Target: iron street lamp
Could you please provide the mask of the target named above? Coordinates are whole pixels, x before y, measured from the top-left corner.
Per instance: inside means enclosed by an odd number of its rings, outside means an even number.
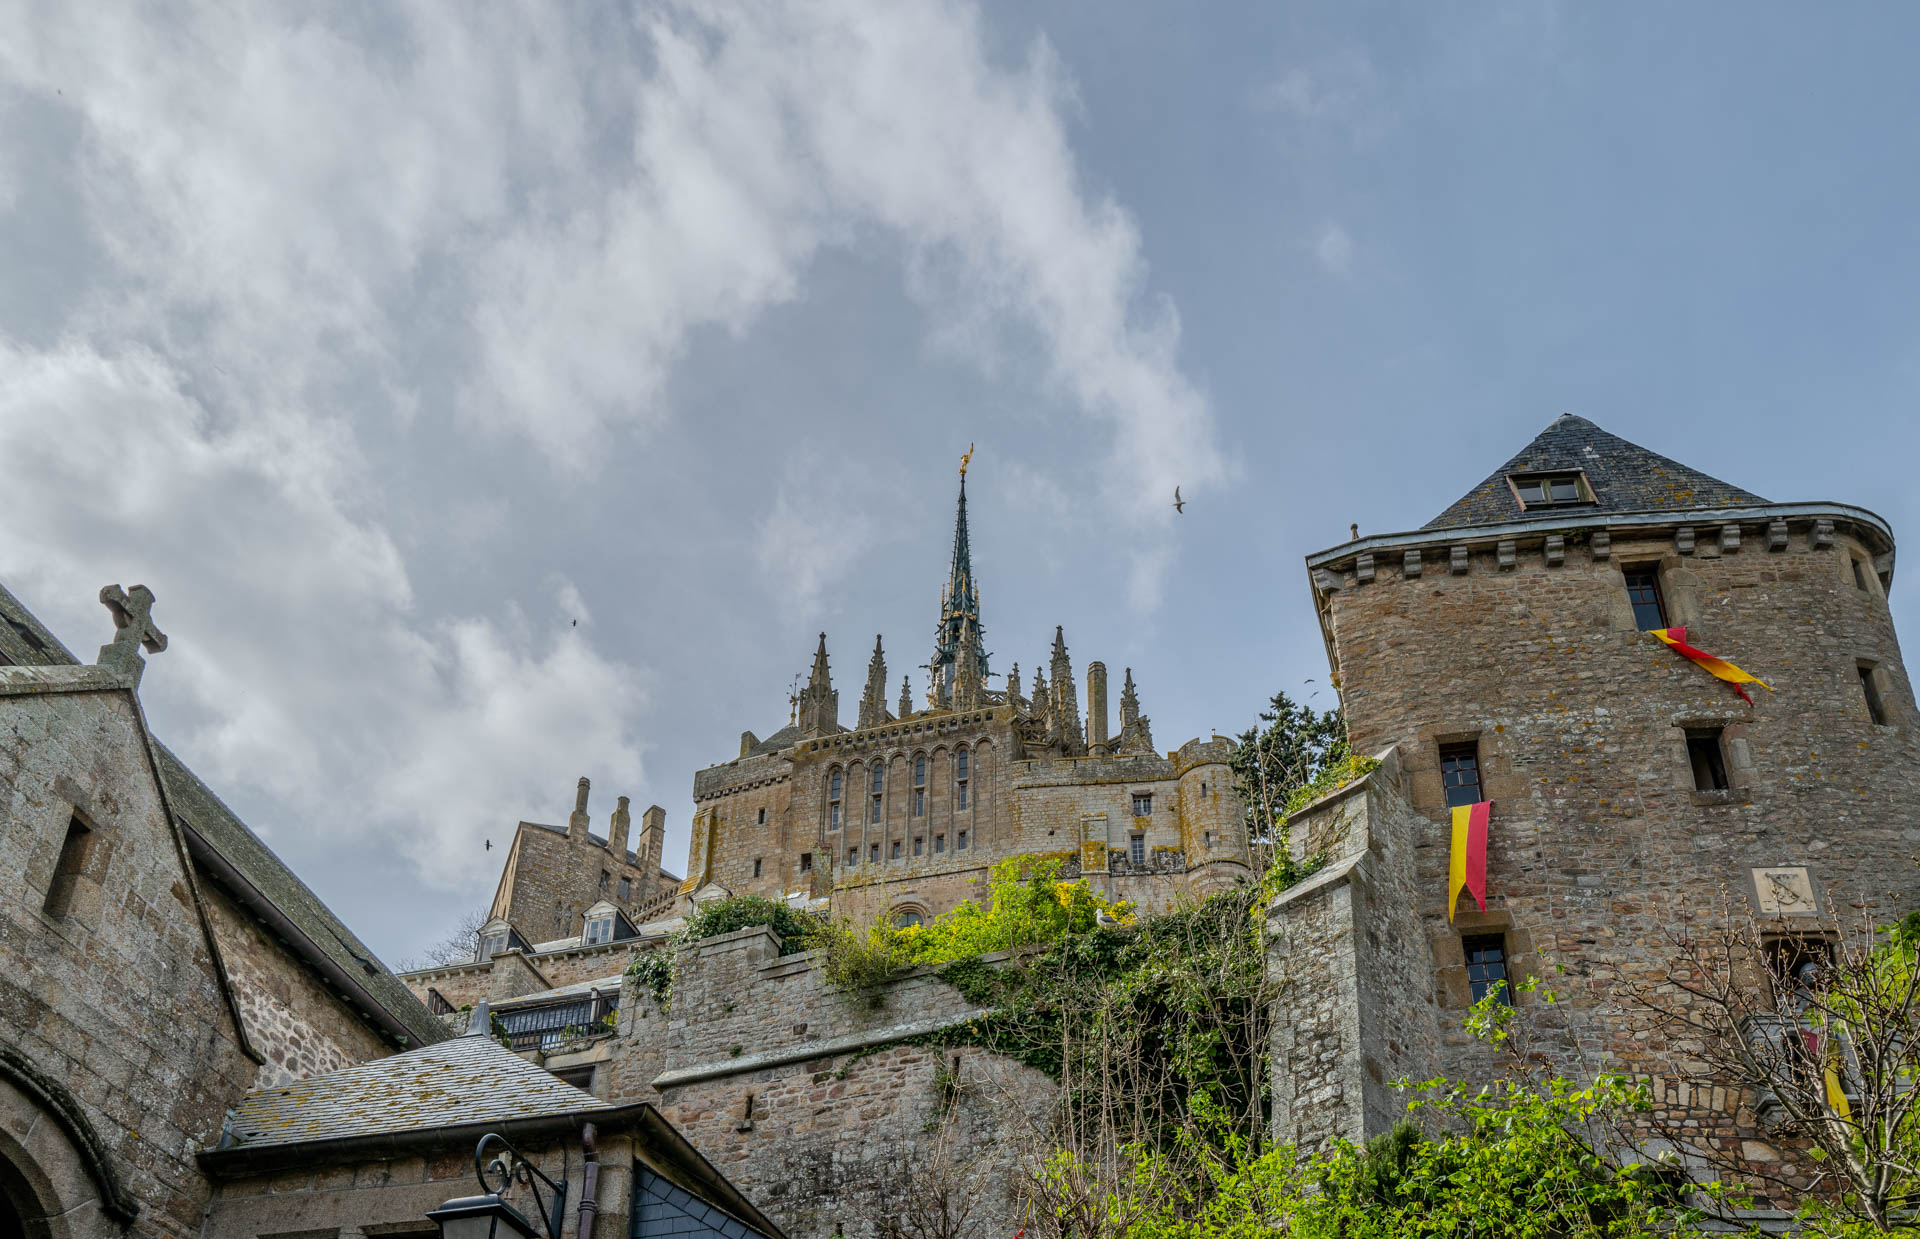
[[[439,1226],[441,1239],[540,1239],[534,1224],[500,1195],[515,1181],[528,1186],[545,1231],[545,1239],[560,1239],[562,1215],[568,1187],[564,1179],[557,1183],[533,1166],[516,1147],[498,1133],[489,1133],[480,1140],[475,1153],[475,1171],[484,1194],[453,1199],[425,1215]],[[497,1144],[501,1151],[489,1161],[486,1156],[490,1146]],[[543,1200],[536,1178],[547,1188],[549,1200]]]

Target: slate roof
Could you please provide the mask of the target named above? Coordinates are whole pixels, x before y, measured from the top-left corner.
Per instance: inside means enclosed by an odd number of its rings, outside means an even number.
[[[296,954],[313,950],[346,973],[382,1007],[386,1020],[403,1028],[416,1046],[444,1040],[448,1032],[420,1002],[290,869],[174,754],[156,739],[154,743],[167,796],[183,827],[204,842],[262,896],[285,915],[309,943],[290,943]],[[0,654],[21,665],[80,665],[81,660],[68,651],[4,586],[0,590]]]
[[[1566,413],[1555,420],[1522,451],[1422,528],[1431,529],[1529,519],[1544,514],[1709,509],[1766,504],[1767,500],[1607,432],[1586,419]],[[1582,470],[1593,488],[1596,503],[1523,511],[1506,480],[1508,474]]]
[[[470,1034],[338,1071],[247,1093],[233,1111],[220,1147],[257,1148],[613,1108],[609,1104],[565,1083],[482,1034]]]
[[[630,1220],[634,1239],[694,1239],[711,1235],[717,1239],[767,1239],[764,1234],[715,1206],[707,1203],[642,1165],[635,1193],[636,1215]]]

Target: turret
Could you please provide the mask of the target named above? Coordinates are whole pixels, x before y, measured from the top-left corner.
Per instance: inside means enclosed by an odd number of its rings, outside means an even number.
[[[882,725],[889,720],[886,705],[887,671],[880,635],[876,635],[876,642],[870,662],[865,691],[861,700],[857,722],[857,729],[864,730]]]
[[[590,789],[590,780],[585,776],[581,776],[577,784],[575,808],[569,818],[568,835],[570,840],[577,843],[584,843],[588,837],[590,822],[588,814],[588,801]]]
[[[832,690],[826,645],[826,634],[822,631],[808,685],[799,693],[797,722],[803,733],[809,736],[817,736],[840,730],[837,718],[837,692]]]
[[[608,846],[616,861],[624,861],[627,852],[630,827],[629,797],[622,795],[617,799],[617,807],[611,817],[608,835]]]

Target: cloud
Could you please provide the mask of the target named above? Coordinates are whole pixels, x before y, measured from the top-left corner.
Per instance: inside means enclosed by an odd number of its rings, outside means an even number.
[[[155,619],[172,639],[146,678],[145,695],[172,699],[189,732],[170,736],[216,784],[245,784],[292,804],[323,806],[328,831],[342,842],[397,852],[443,889],[488,875],[471,839],[507,807],[538,804],[578,768],[637,783],[642,773],[633,720],[645,703],[643,674],[599,655],[561,615],[585,612],[571,583],[557,579],[536,624],[511,607],[501,618],[422,616],[394,541],[350,497],[358,467],[347,439],[319,422],[265,415],[223,427],[185,390],[184,376],[151,351],[134,347],[113,356],[73,342],[40,354],[0,345],[0,458],[7,461],[8,484],[0,488],[0,575],[90,658],[86,634],[111,632],[93,596],[104,582],[145,583],[156,591]]]
[[[1169,515],[1135,499],[1182,483],[1190,497],[1229,479],[1207,398],[1180,369],[1178,312],[1151,292],[1139,229],[1120,205],[1083,184],[1066,125],[1073,87],[1044,39],[1006,63],[988,53],[976,8],[959,2],[681,0],[628,10],[410,4],[327,11],[252,5],[164,10],[26,3],[8,11],[0,84],[77,120],[70,159],[94,266],[69,272],[74,294],[30,347],[0,339],[0,571],[68,634],[98,629],[90,598],[108,580],[145,580],[178,638],[146,685],[192,723],[181,748],[208,775],[304,807],[288,814],[397,851],[442,885],[470,878],[477,824],[548,799],[556,774],[639,779],[648,670],[597,654],[584,602],[564,580],[485,610],[416,593],[427,556],[474,557],[515,524],[501,500],[464,489],[447,503],[471,523],[421,510],[385,452],[411,426],[516,449],[501,494],[588,479],[616,436],[646,436],[668,421],[667,384],[695,331],[747,334],[769,309],[804,298],[812,264],[830,248],[895,260],[935,347],[1029,381],[1085,422],[1107,457],[1096,498],[1142,545],[1135,604],[1153,606]],[[759,561],[801,609],[819,608],[853,555],[887,536],[864,498],[846,501],[827,541],[817,486],[790,470],[761,525]],[[24,146],[0,132],[0,189]]]
[[[1314,244],[1315,256],[1325,269],[1335,275],[1347,274],[1353,255],[1354,246],[1350,236],[1339,223],[1329,223],[1321,231]]]
[[[1308,65],[1295,65],[1249,91],[1249,104],[1255,111],[1279,114],[1298,126],[1329,130],[1343,136],[1356,146],[1368,145],[1385,135],[1394,119],[1378,75],[1368,54],[1362,49],[1344,49]]]

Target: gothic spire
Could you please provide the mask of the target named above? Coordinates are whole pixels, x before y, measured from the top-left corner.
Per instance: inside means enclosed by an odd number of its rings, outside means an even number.
[[[826,645],[826,635],[822,631],[808,685],[798,695],[798,725],[806,735],[816,736],[841,730],[837,720],[837,693],[832,689]]]
[[[949,580],[944,587],[940,618],[936,631],[936,646],[929,668],[931,673],[930,698],[936,707],[952,707],[954,686],[960,679],[960,661],[968,659],[967,680],[974,685],[985,685],[988,675],[988,656],[983,646],[979,610],[979,595],[971,564],[966,508],[964,469],[961,477]]]
[[[1057,626],[1051,661],[1050,719],[1048,732],[1050,741],[1063,745],[1070,755],[1078,755],[1084,750],[1084,739],[1071,663],[1068,654],[1062,627]]]
[[[899,702],[899,718],[907,718],[912,712],[912,702],[910,684],[910,677],[903,675],[901,691]]]
[[[886,699],[887,687],[887,670],[880,636],[876,634],[876,643],[870,662],[866,688],[860,704],[857,728],[861,730],[879,726],[889,721]]]

